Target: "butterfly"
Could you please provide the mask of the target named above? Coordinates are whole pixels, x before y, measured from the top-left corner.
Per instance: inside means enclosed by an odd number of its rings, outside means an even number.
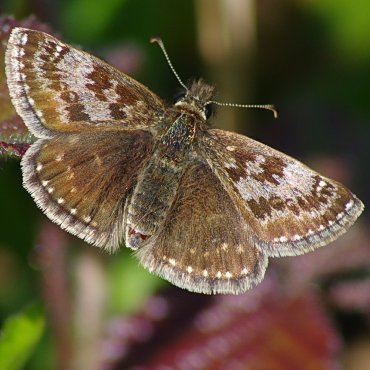
[[[21,116],[29,130],[37,139],[26,152],[21,163],[24,186],[44,213],[62,228],[95,246],[114,252],[123,244],[132,249],[143,266],[174,284],[190,291],[210,294],[225,293],[240,294],[262,281],[268,264],[268,257],[301,255],[333,241],[351,226],[363,210],[363,203],[342,185],[317,173],[293,158],[240,134],[209,127],[209,121],[215,88],[198,79],[186,87],[174,70],[162,43],[157,40],[178,80],[185,88],[185,93],[170,107],[146,87],[96,57],[72,47],[43,32],[21,28],[14,28],[9,39],[6,54],[6,73],[11,98],[17,112]]]

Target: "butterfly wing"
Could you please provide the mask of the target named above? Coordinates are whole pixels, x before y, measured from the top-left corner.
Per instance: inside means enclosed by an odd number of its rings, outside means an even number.
[[[161,100],[144,86],[101,60],[68,45],[43,32],[21,28],[14,28],[8,42],[6,57],[6,70],[9,89],[12,101],[18,113],[24,120],[30,131],[37,137],[45,138],[54,136],[59,132],[74,132],[84,130],[105,130],[113,128],[117,130],[147,129],[158,122],[157,117],[164,108]]]
[[[255,243],[270,256],[283,256],[298,255],[327,244],[346,231],[354,222],[363,210],[363,204],[358,198],[342,185],[337,182],[322,176],[296,160],[286,155],[247,137],[222,130],[212,129],[202,135],[199,153],[208,163],[223,185],[255,236]]]
[[[47,139],[40,139],[28,149],[22,160],[23,183],[38,205],[49,218],[68,231],[92,244],[112,250],[116,249],[124,238],[124,218],[125,200],[136,181],[137,176],[149,158],[153,150],[153,141],[150,132],[137,130],[133,132],[122,131],[114,132],[99,132],[88,134],[61,134],[57,138]]]
[[[158,231],[157,236],[150,239],[147,244],[140,248],[137,252],[140,262],[151,271],[163,277],[178,286],[192,291],[210,294],[221,293],[242,293],[262,280],[267,266],[267,256],[255,246],[248,226],[244,221],[240,212],[235,206],[218,179],[212,172],[208,165],[201,162],[188,167],[185,171],[180,182],[176,198],[162,226]]]

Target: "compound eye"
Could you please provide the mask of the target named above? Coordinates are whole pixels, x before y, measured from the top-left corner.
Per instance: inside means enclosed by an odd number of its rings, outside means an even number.
[[[175,103],[176,103],[182,100],[186,95],[186,91],[180,91],[174,95],[174,99]]]
[[[209,103],[205,106],[204,111],[205,109],[205,115],[207,119],[212,115],[214,114],[215,110],[215,104],[213,103]]]

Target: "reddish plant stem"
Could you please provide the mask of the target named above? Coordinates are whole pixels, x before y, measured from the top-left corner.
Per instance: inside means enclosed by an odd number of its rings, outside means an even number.
[[[71,329],[71,320],[70,293],[68,285],[68,281],[66,263],[66,254],[68,245],[66,233],[53,223],[47,221],[42,224],[36,248],[36,261],[41,271],[41,285],[42,293],[45,303],[55,347],[56,359],[56,369],[64,370],[70,368],[70,362],[72,357],[73,345]]]

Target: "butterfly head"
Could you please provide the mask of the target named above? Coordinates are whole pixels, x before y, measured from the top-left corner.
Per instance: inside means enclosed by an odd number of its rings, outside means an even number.
[[[192,82],[192,83],[178,98],[175,104],[177,106],[186,106],[190,108],[195,110],[201,114],[204,119],[208,119],[214,112],[214,105],[212,100],[214,93],[214,87],[207,84],[201,79]]]

